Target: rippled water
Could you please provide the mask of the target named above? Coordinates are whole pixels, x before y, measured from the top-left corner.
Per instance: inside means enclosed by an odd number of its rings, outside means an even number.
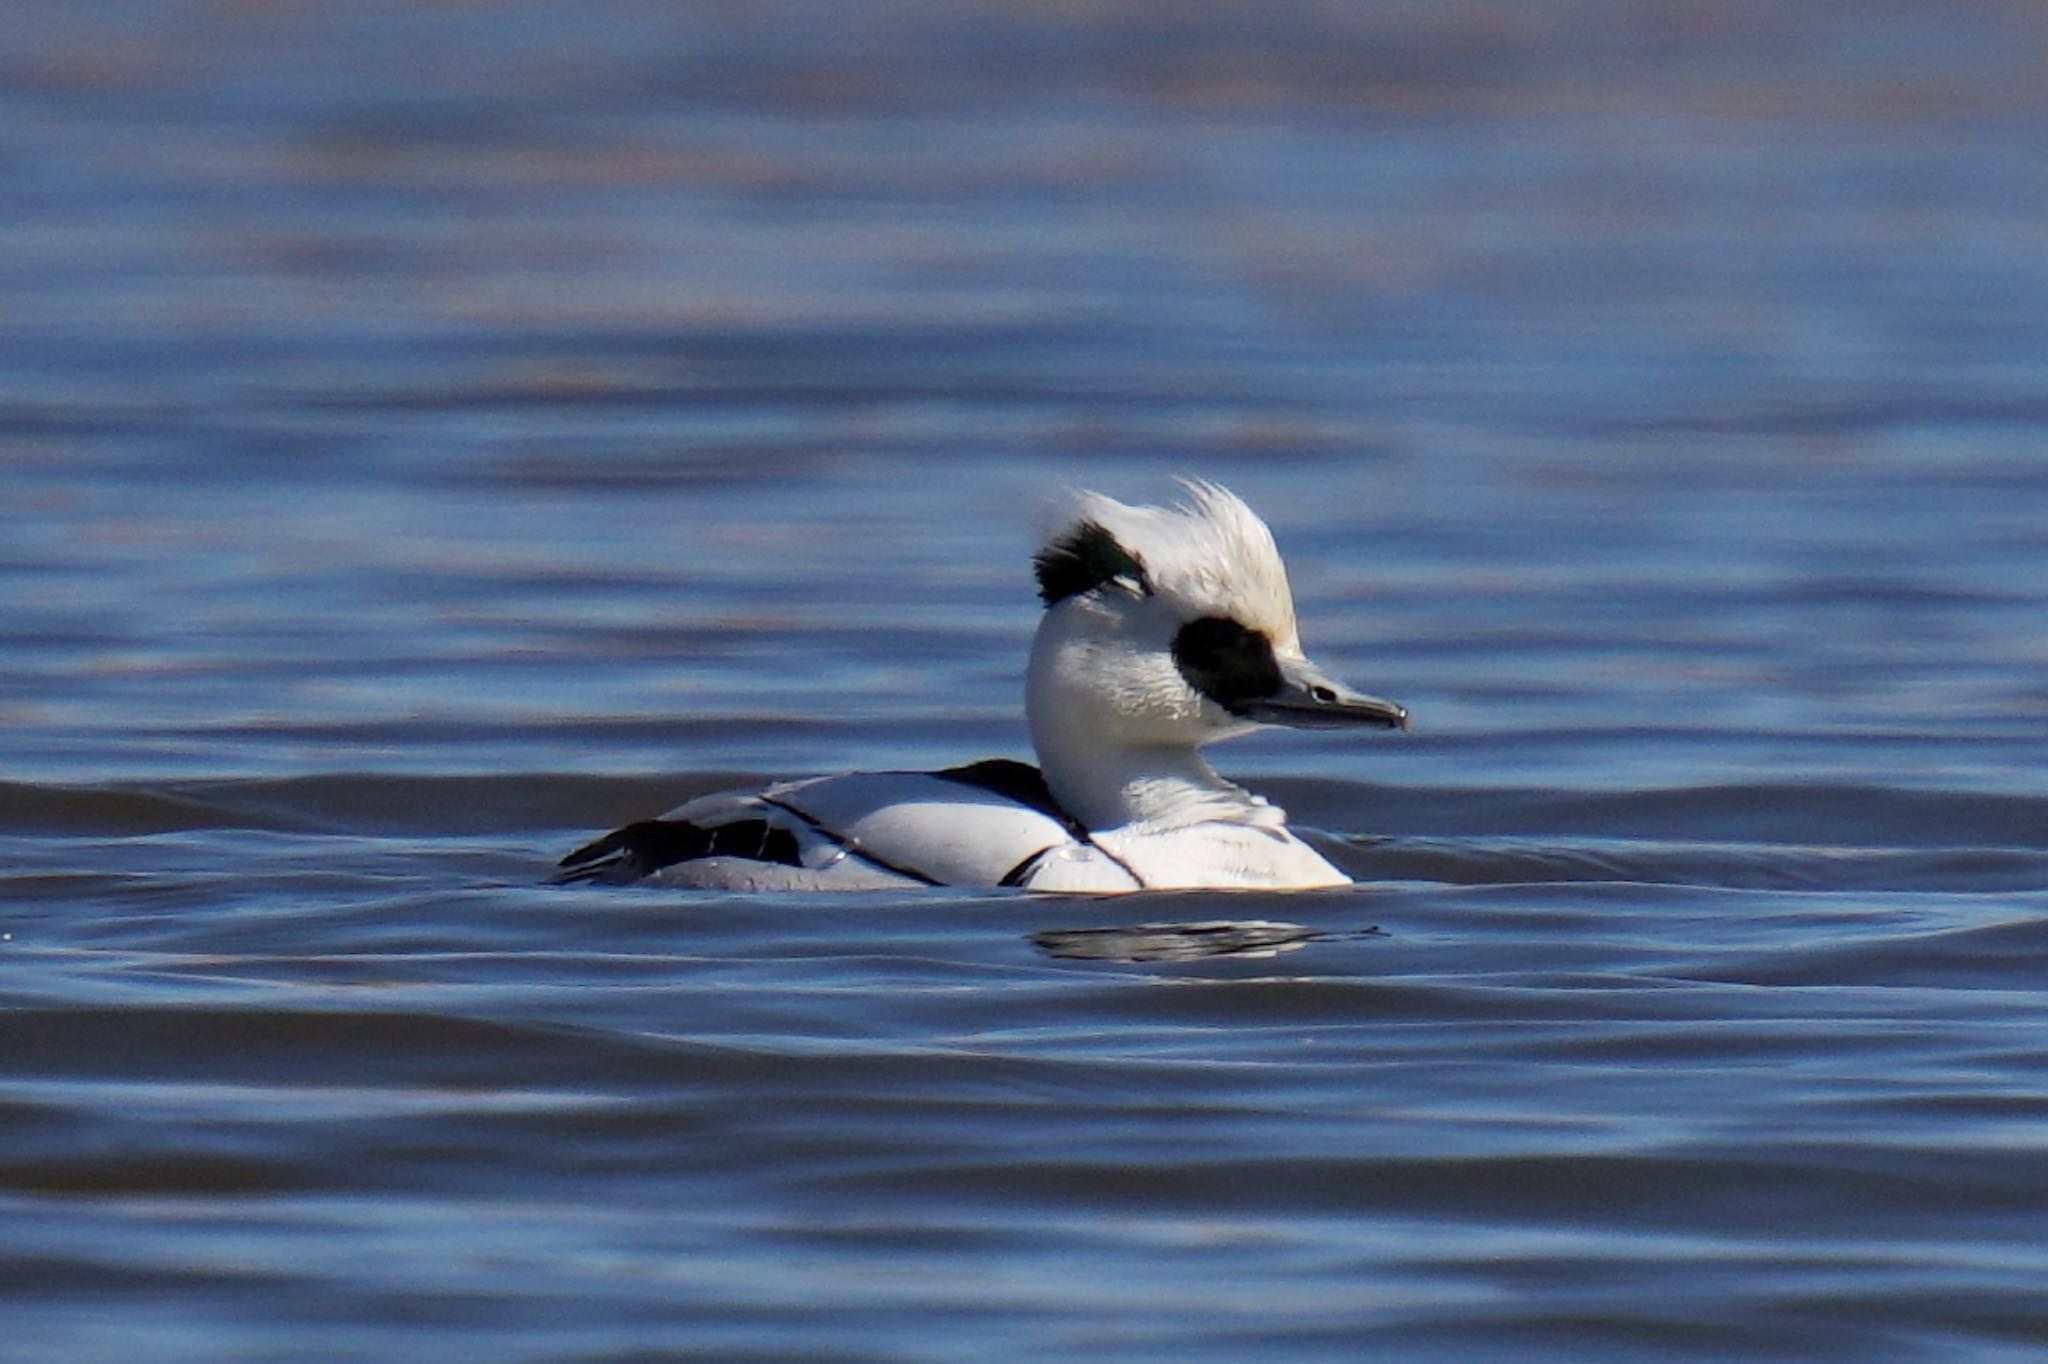
[[[40,1360],[2031,1359],[2048,1345],[2048,183],[2035,6],[1321,5],[924,4],[215,6],[26,0],[0,35],[0,1287],[9,1357]],[[1151,499],[1179,472],[1224,479],[1269,516],[1290,559],[1307,643],[1334,671],[1415,711],[1408,736],[1268,735],[1218,751],[1220,765],[1282,801],[1364,885],[1340,894],[1037,899],[995,893],[756,898],[540,885],[575,840],[737,778],[1023,754],[1017,678],[1035,614],[1027,567],[1036,507],[1062,481]]]

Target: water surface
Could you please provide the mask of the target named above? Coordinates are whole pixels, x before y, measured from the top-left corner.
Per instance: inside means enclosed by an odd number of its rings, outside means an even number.
[[[1212,6],[1201,19],[1121,5],[261,6],[29,2],[0,39],[0,1281],[11,1351],[76,1361],[464,1360],[2033,1359],[2048,1343],[2048,333],[2040,15],[2026,5],[1696,13],[1684,5]],[[1410,735],[1273,734],[1218,750],[1221,766],[1284,803],[1362,886],[1313,895],[743,897],[542,886],[553,860],[591,832],[737,779],[1025,754],[1018,679],[1035,614],[1027,565],[1039,506],[1063,482],[1153,500],[1177,472],[1223,479],[1269,516],[1290,559],[1306,643],[1334,671],[1415,711]]]

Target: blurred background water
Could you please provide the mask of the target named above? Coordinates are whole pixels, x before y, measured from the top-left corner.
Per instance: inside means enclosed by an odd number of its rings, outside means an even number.
[[[1839,1359],[2024,1360],[2048,1347],[2048,361],[2048,16],[2029,4],[1217,3],[1195,11],[1108,1],[299,5],[15,0],[0,37],[0,1356],[97,1360]],[[587,833],[737,777],[1025,755],[1018,678],[1035,614],[1027,563],[1041,505],[1064,482],[1156,501],[1179,473],[1222,479],[1268,515],[1289,558],[1308,646],[1346,679],[1412,707],[1408,736],[1270,735],[1215,755],[1311,825],[1364,885],[1339,895],[1040,900],[979,893],[813,899],[542,888],[553,859]],[[1296,926],[1177,937],[1100,931],[1221,919]]]

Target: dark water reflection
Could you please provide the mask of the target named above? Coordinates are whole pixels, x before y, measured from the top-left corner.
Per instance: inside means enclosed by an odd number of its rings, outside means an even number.
[[[1128,962],[1183,962],[1215,957],[1268,958],[1299,950],[1312,942],[1327,940],[1331,935],[1316,933],[1298,924],[1264,920],[1210,920],[1187,923],[1146,923],[1104,928],[1046,929],[1033,934],[1032,941],[1042,951],[1055,958]],[[1363,929],[1345,936],[1372,936],[1377,930]]]
[[[1212,5],[1200,15],[1116,4],[186,6],[28,1],[0,27],[0,1184],[7,1354],[75,1361],[341,1359],[2031,1359],[2048,1344],[2048,684],[2048,309],[2041,19],[2035,8]],[[736,779],[1017,753],[1033,509],[1061,481],[1147,498],[1182,471],[1226,480],[1268,514],[1289,554],[1307,643],[1338,672],[1414,709],[1408,736],[1271,736],[1220,753],[1365,883],[1341,894],[1033,900],[989,893],[783,899],[541,887],[575,839]]]

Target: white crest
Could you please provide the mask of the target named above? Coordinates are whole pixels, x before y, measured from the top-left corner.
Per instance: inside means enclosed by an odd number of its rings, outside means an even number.
[[[1298,632],[1287,574],[1269,528],[1243,501],[1222,486],[1205,480],[1177,479],[1189,500],[1172,507],[1127,505],[1095,492],[1077,490],[1070,494],[1067,512],[1051,542],[1092,522],[1106,530],[1143,570],[1144,585],[1184,621],[1210,616],[1226,616],[1264,634],[1282,649],[1298,648]]]

